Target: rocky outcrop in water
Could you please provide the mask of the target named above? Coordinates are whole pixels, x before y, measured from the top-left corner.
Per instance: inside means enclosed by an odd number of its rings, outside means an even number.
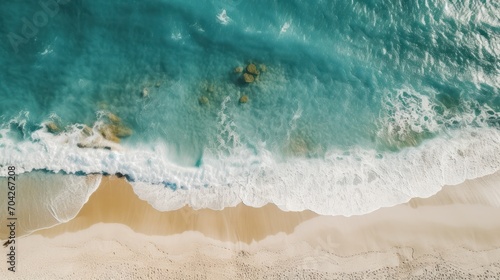
[[[238,67],[235,69],[235,73],[243,73],[241,77],[244,82],[248,84],[257,81],[257,77],[260,75],[260,71],[258,70],[256,65],[254,63],[250,63],[245,67],[244,72],[242,67]],[[267,68],[266,69],[265,65],[261,64],[259,67],[261,71],[265,72]]]
[[[52,133],[56,133],[60,131],[60,129],[56,123],[54,122],[50,122],[46,124],[46,126],[49,132]]]
[[[242,103],[246,103],[250,100],[249,99],[247,95],[244,95],[240,97],[239,102]]]
[[[244,81],[247,83],[251,83],[255,81],[255,77],[253,75],[246,73],[244,73],[243,76]]]
[[[121,119],[119,117],[112,113],[108,113],[107,116],[109,120],[113,123],[120,123],[121,121]]]
[[[246,68],[246,72],[248,73],[256,76],[260,74],[260,73],[257,69],[256,65],[252,63],[250,63]]]
[[[100,128],[99,131],[103,137],[107,140],[117,143],[121,142],[120,141],[120,138],[117,137],[113,132],[113,131],[109,125],[107,125]]]
[[[200,105],[205,105],[209,103],[209,99],[205,96],[201,96],[198,100]]]
[[[107,140],[114,142],[119,143],[121,138],[127,137],[131,135],[132,134],[132,130],[124,125],[119,117],[112,113],[108,113],[107,116],[110,122],[101,126],[99,129],[99,133]]]
[[[142,92],[142,97],[148,97],[149,93],[149,91],[147,87],[143,89]]]

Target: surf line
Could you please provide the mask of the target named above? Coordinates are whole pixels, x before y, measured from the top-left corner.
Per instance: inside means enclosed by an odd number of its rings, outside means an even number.
[[[5,247],[8,247],[8,252],[6,255],[7,259],[7,263],[9,264],[8,270],[15,273],[16,267],[16,225],[17,219],[15,211],[16,201],[15,202],[16,197],[15,195],[16,185],[15,178],[16,180],[15,166],[8,166],[8,178],[7,182],[8,192],[7,199],[8,197],[8,202],[7,211],[8,215],[7,220],[7,224],[9,235],[6,242],[2,245]]]

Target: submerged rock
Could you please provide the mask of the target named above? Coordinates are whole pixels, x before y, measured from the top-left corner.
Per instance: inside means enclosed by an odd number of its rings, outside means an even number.
[[[240,103],[246,103],[250,100],[249,99],[247,95],[243,95],[239,100]]]
[[[255,81],[255,77],[253,75],[246,73],[244,73],[243,76],[244,81],[247,83],[251,83]]]
[[[77,143],[77,147],[80,148],[87,148],[89,147],[85,144],[81,143]]]
[[[259,71],[257,69],[256,65],[252,63],[250,63],[246,68],[247,73],[254,75],[259,75]]]
[[[234,69],[234,73],[242,73],[243,72],[243,68],[239,66]]]
[[[102,136],[106,139],[110,141],[118,143],[120,142],[120,138],[123,138],[131,135],[132,134],[132,130],[120,124],[111,124],[109,125],[105,125],[99,128],[99,131]]]
[[[120,142],[120,140],[113,132],[113,128],[112,130],[111,126],[104,126],[99,129],[99,131],[103,137],[107,140],[118,143]]]
[[[114,135],[121,138],[126,137],[132,135],[132,130],[122,125],[113,125],[112,124],[111,129]]]
[[[106,102],[99,102],[98,104],[98,108],[101,110],[106,110],[110,107],[109,106]]]
[[[147,97],[149,95],[149,91],[147,87],[143,89],[142,92],[142,97]]]
[[[93,134],[93,132],[92,128],[88,127],[90,126],[84,125],[83,129],[82,130],[82,134],[86,135],[84,136],[89,136]]]
[[[209,103],[209,99],[205,96],[201,96],[198,101],[199,101],[200,106],[201,105],[205,105]]]
[[[259,67],[261,72],[266,72],[267,70],[267,69],[266,65],[262,64],[260,64]]]
[[[306,156],[309,151],[309,146],[305,139],[301,138],[293,138],[295,139],[291,139],[289,144],[288,147],[290,151],[293,155],[300,156]]]
[[[217,85],[216,86],[217,82],[205,80],[201,83],[200,87],[202,90],[202,94],[209,95],[209,96],[214,93],[218,91],[219,89]]]
[[[207,85],[206,91],[210,93],[214,93],[216,89],[215,85],[210,83],[210,84]]]
[[[110,121],[114,123],[118,123],[122,121],[121,120],[119,117],[112,113],[108,113],[108,115],[107,115]]]
[[[49,132],[54,133],[59,132],[60,130],[60,129],[54,122],[50,122],[46,124],[46,126]]]

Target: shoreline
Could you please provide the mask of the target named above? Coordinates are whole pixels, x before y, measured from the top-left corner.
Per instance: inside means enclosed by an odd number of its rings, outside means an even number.
[[[27,170],[45,170],[63,171],[69,174],[92,174],[96,172],[133,174],[135,191],[158,209],[165,210],[176,209],[190,203],[195,209],[204,208],[219,209],[226,206],[233,206],[242,201],[248,205],[261,206],[269,202],[273,202],[285,211],[300,211],[306,209],[325,215],[355,215],[369,213],[383,206],[397,205],[417,196],[426,197],[434,194],[446,183],[453,184],[461,182],[468,178],[478,177],[496,171],[500,151],[498,130],[491,128],[472,128],[451,132],[443,137],[435,137],[418,146],[405,148],[401,153],[381,152],[379,160],[371,161],[378,157],[375,150],[366,150],[361,147],[348,151],[348,156],[342,156],[341,150],[328,152],[327,160],[304,160],[300,159],[281,162],[271,155],[270,162],[260,166],[266,171],[263,178],[252,176],[246,178],[246,167],[232,166],[227,174],[218,169],[217,158],[207,154],[207,166],[202,168],[184,168],[173,164],[162,155],[167,147],[160,143],[153,144],[154,150],[124,144],[123,148],[127,150],[117,162],[116,154],[103,149],[90,149],[74,148],[72,135],[41,133],[44,143],[64,143],[64,153],[57,153],[57,145],[49,145],[50,150],[47,155],[41,154],[37,156],[37,161],[3,163],[22,166]],[[180,191],[171,199],[174,190],[164,187],[169,184],[168,180],[197,191]],[[142,170],[140,166],[147,166],[150,159],[158,162],[158,167]],[[190,184],[189,180],[198,176],[205,176],[212,179]],[[237,187],[226,188],[221,182],[234,175],[236,179],[227,181]],[[81,166],[76,162],[71,162],[70,158],[80,158],[85,164]],[[14,158],[25,158],[20,154],[9,154]],[[314,191],[309,188],[314,185],[323,186]],[[264,163],[263,158],[257,157],[256,162]],[[212,200],[205,200],[206,195],[213,195]],[[206,182],[211,188],[203,187]],[[58,157],[50,160],[52,154]],[[355,158],[365,158],[359,161]],[[267,152],[261,155],[266,157]]]
[[[98,189],[90,198],[75,219],[51,228],[39,230],[19,239],[19,266],[17,275],[28,278],[40,275],[41,279],[77,277],[88,274],[90,278],[112,277],[139,279],[146,274],[150,278],[195,279],[200,277],[209,279],[260,278],[361,278],[374,278],[397,279],[414,277],[420,279],[473,278],[500,277],[500,220],[494,218],[500,215],[500,172],[469,181],[456,186],[446,186],[438,193],[428,198],[415,198],[404,204],[380,209],[368,214],[356,216],[321,216],[311,212],[283,212],[273,205],[257,208],[240,205],[222,210],[193,210],[186,207],[172,212],[159,212],[135,196],[130,185],[114,177],[104,177]]]
[[[131,186],[125,179],[112,176],[103,176],[100,187],[90,196],[88,201],[81,209],[75,218],[68,222],[44,229],[36,230],[31,234],[40,234],[47,237],[55,237],[66,232],[77,232],[98,223],[120,223],[126,225],[136,232],[151,235],[170,235],[177,234],[187,231],[200,231],[208,237],[225,241],[250,243],[254,240],[260,240],[269,235],[269,231],[276,233],[281,232],[292,233],[294,228],[302,222],[319,215],[311,211],[293,212],[284,212],[272,203],[259,208],[247,206],[241,203],[234,207],[228,207],[223,210],[215,210],[207,209],[193,210],[190,206],[185,206],[178,210],[162,212],[155,209],[145,201],[138,198]],[[258,223],[265,220],[274,221],[283,221],[280,223],[267,224],[263,226]],[[267,231],[258,230],[263,228]]]

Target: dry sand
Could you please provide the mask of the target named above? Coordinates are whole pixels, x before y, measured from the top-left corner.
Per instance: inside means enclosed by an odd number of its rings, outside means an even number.
[[[365,215],[349,217],[319,216],[311,212],[286,213],[271,205],[256,209],[242,205],[221,211],[203,210],[194,211],[187,207],[176,211],[160,213],[139,199],[125,181],[112,177],[104,178],[99,188],[73,221],[48,229],[40,230],[29,236],[18,239],[18,263],[16,275],[6,271],[5,263],[0,274],[2,279],[395,279],[500,279],[500,173],[453,186],[449,186],[430,198],[413,199],[408,203],[375,211]]]

